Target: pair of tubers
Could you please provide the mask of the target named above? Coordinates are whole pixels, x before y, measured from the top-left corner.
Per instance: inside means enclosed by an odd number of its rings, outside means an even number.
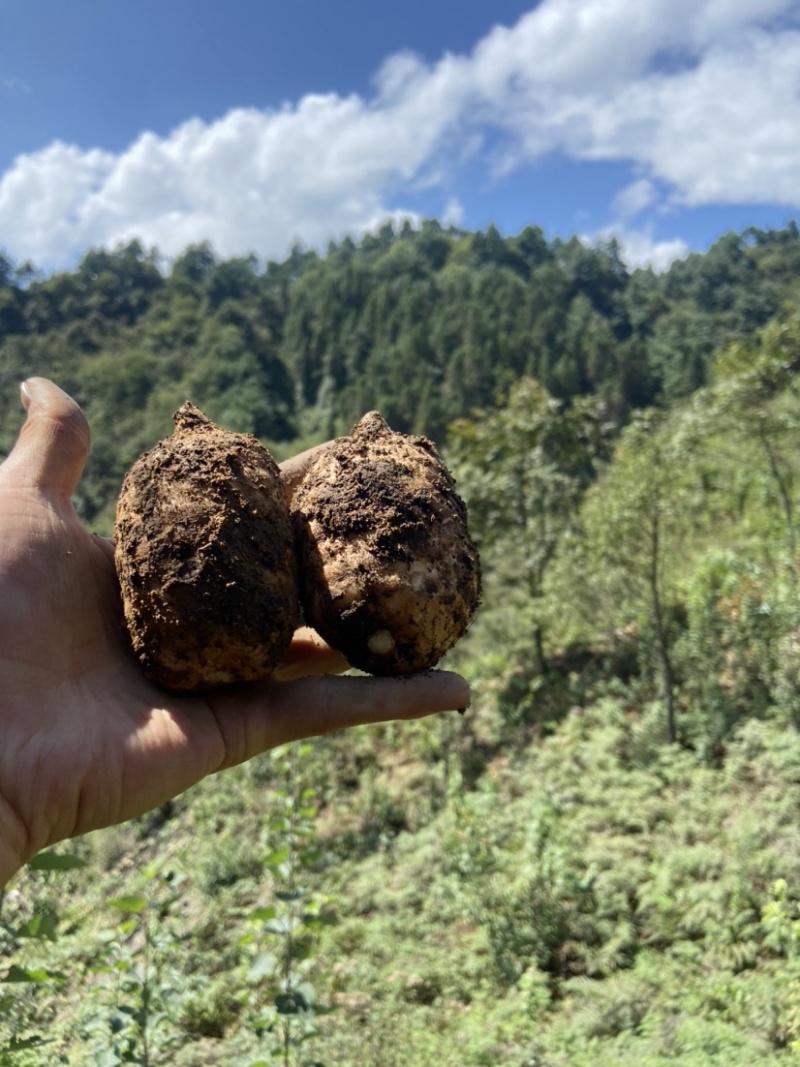
[[[376,675],[402,675],[430,669],[465,632],[479,607],[481,581],[479,557],[468,533],[465,506],[456,492],[453,480],[430,440],[393,432],[376,411],[365,415],[347,436],[321,450],[288,503],[277,464],[255,437],[224,431],[187,401],[174,416],[175,433],[139,458],[125,477],[117,507],[115,560],[121,587],[125,619],[133,647],[147,676],[165,689],[184,693],[265,677],[281,664],[300,616],[355,667]]]

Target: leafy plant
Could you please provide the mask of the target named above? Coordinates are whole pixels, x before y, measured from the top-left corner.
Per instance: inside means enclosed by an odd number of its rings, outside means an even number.
[[[264,870],[271,876],[271,895],[276,903],[256,908],[247,916],[251,930],[241,941],[250,959],[246,980],[250,988],[251,1026],[270,1050],[287,1067],[300,1062],[300,1053],[319,1034],[316,1021],[321,1009],[310,978],[314,967],[314,942],[318,929],[334,921],[331,898],[311,888],[306,879],[319,860],[314,821],[317,812],[314,789],[307,785],[305,766],[313,748],[309,744],[294,744],[276,749],[270,754],[283,783],[274,791],[273,801],[277,809],[268,822],[268,838],[275,846],[263,859]],[[262,1061],[257,1061],[249,1067],[261,1067]]]
[[[155,862],[141,870],[141,892],[109,899],[105,905],[120,917],[115,925],[104,930],[98,939],[98,950],[86,969],[93,1012],[82,1022],[87,1046],[99,1067],[115,1067],[119,1064],[132,1063],[147,1067],[169,1062],[172,1052],[182,1044],[184,1037],[180,1025],[182,1007],[197,985],[174,965],[175,946],[184,936],[174,920],[181,897],[185,876],[173,870],[162,870]]]

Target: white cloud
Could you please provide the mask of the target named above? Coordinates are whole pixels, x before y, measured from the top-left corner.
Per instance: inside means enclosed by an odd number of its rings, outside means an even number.
[[[460,201],[456,198],[452,198],[448,200],[441,217],[442,222],[446,225],[451,225],[457,228],[463,224],[464,216],[464,208]]]
[[[795,206],[800,204],[800,137],[800,33],[789,32],[774,37],[760,31],[752,33],[734,49],[712,48],[695,68],[671,75],[655,73],[593,102],[591,108],[583,101],[564,104],[585,117],[581,140],[572,145],[575,156],[587,159],[630,159],[673,188],[673,200],[689,204],[769,202]]]
[[[601,240],[606,241],[615,238],[620,246],[622,259],[629,269],[640,267],[651,267],[658,272],[666,270],[675,260],[685,258],[690,251],[688,244],[680,238],[659,241],[654,239],[650,227],[638,230],[628,228],[622,224],[615,224],[595,235],[594,240],[586,239],[587,243],[591,244]]]
[[[37,153],[19,157],[15,164],[0,180],[0,228],[7,248],[21,258],[32,258],[36,261],[62,261],[71,255],[77,233],[83,244],[100,243],[107,235],[102,228],[93,228],[87,221],[87,210],[96,189],[100,186],[114,166],[115,156],[97,150],[84,152],[75,147],[56,142]]]
[[[629,219],[640,214],[655,203],[658,198],[658,193],[653,183],[646,179],[639,179],[624,188],[615,196],[612,206],[614,211],[620,218]]]
[[[612,210],[624,222],[668,203],[770,202],[800,208],[800,41],[798,0],[545,0],[512,27],[496,27],[467,55],[446,55],[433,65],[406,51],[388,58],[377,71],[374,96],[308,95],[278,111],[234,110],[211,124],[193,118],[163,138],[147,132],[119,154],[56,143],[19,158],[0,178],[0,239],[11,256],[49,266],[62,265],[90,245],[113,244],[136,235],[169,256],[192,242],[208,238],[223,255],[254,250],[265,256],[283,256],[294,238],[322,247],[330,237],[366,231],[382,217],[406,215],[403,195],[424,186],[442,186],[467,158],[481,158],[494,176],[555,151],[579,160],[625,161],[640,177],[618,195]],[[666,256],[672,247],[652,243],[640,224],[634,255]]]

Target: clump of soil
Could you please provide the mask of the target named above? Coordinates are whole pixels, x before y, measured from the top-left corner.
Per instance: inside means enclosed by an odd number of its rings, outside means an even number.
[[[349,436],[336,441],[314,462],[294,495],[291,506],[299,566],[301,600],[307,622],[356,667],[375,675],[402,675],[430,669],[463,635],[477,612],[482,582],[478,553],[468,534],[465,504],[457,494],[453,480],[432,443],[424,437],[394,433],[376,411],[361,418]]]
[[[174,416],[175,433],[139,458],[126,476],[117,506],[115,559],[122,592],[125,617],[132,644],[147,676],[165,688],[186,693],[224,684],[258,679],[271,673],[285,655],[298,620],[298,596],[292,526],[277,464],[255,437],[223,431],[194,406],[186,402]]]

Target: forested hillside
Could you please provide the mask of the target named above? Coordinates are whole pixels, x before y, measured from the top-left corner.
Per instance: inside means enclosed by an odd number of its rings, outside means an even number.
[[[32,373],[51,375],[80,399],[91,417],[97,443],[79,504],[87,522],[108,521],[108,504],[125,469],[140,450],[170,431],[169,415],[188,396],[222,423],[281,444],[322,438],[346,431],[362,412],[377,407],[395,429],[426,433],[442,444],[450,421],[494,404],[520,376],[531,376],[556,398],[601,397],[611,420],[620,423],[632,408],[672,403],[705,383],[715,351],[761,327],[795,298],[800,270],[800,234],[793,224],[784,230],[727,235],[704,255],[692,255],[663,274],[626,269],[615,244],[590,249],[577,239],[548,241],[536,227],[504,240],[496,230],[464,234],[429,222],[397,233],[388,225],[356,246],[347,239],[323,256],[296,248],[285,262],[261,265],[253,258],[218,260],[208,246],[191,247],[166,271],[135,242],[114,252],[93,250],[70,272],[39,278],[29,265],[14,266],[0,257],[0,448],[8,446],[19,422],[14,393],[18,379]]]
[[[2,898],[1,1064],[337,1065],[344,1067],[617,1067],[788,1065],[800,1062],[800,244],[798,227],[731,234],[662,274],[625,268],[617,247],[547,239],[533,227],[514,237],[446,230],[431,222],[332,246],[324,257],[298,248],[282,263],[218,259],[208,247],[191,248],[167,270],[139,246],[89,253],[74,271],[46,278],[0,259],[0,445],[8,449],[21,422],[16,385],[29,374],[48,374],[79,398],[91,420],[95,447],[76,505],[92,528],[109,533],[121,476],[139,452],[170,432],[170,415],[187,397],[232,430],[254,432],[280,456],[346,430],[364,411],[377,406],[394,428],[432,435],[456,475],[484,563],[485,599],[474,628],[446,659],[473,684],[468,714],[360,730],[277,752],[205,782],[147,818],[73,842],[33,862]]]

